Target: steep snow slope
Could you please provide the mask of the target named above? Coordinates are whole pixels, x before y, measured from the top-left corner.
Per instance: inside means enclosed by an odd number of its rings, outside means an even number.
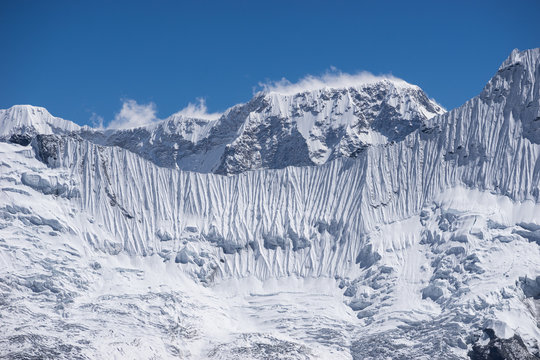
[[[162,244],[156,233],[167,230],[173,238],[180,236],[186,227],[212,241],[228,253],[251,247],[254,252],[278,247],[302,250],[321,241],[325,234],[336,238],[338,245],[359,244],[358,236],[371,231],[377,226],[419,213],[425,202],[446,188],[461,184],[506,195],[517,201],[529,200],[538,201],[538,146],[522,136],[524,123],[531,122],[531,102],[538,102],[538,87],[528,84],[538,77],[538,59],[532,64],[514,64],[502,67],[481,95],[455,110],[434,119],[420,131],[414,132],[398,143],[370,147],[355,159],[340,159],[318,167],[294,167],[273,171],[251,171],[232,178],[160,168],[136,155],[116,147],[102,147],[75,137],[38,137],[34,144],[38,154],[51,166],[71,169],[73,178],[80,184],[82,206],[96,215],[110,229],[117,229],[122,239],[120,246],[131,252],[144,254],[159,249]],[[509,95],[494,99],[491,90],[508,87]]]
[[[2,182],[3,262],[2,282],[5,304],[15,304],[16,312],[1,311],[11,325],[9,334],[25,343],[36,329],[16,327],[18,316],[34,319],[36,315],[24,309],[34,303],[28,293],[62,294],[75,280],[57,273],[47,254],[57,247],[76,243],[79,248],[52,262],[77,272],[97,256],[112,264],[118,261],[131,261],[131,271],[117,270],[124,266],[106,265],[107,270],[92,272],[90,285],[110,278],[119,285],[123,276],[142,285],[129,300],[142,319],[154,311],[140,309],[144,299],[161,297],[141,288],[155,279],[193,309],[200,297],[210,313],[223,320],[231,312],[254,314],[248,319],[235,316],[214,340],[201,343],[200,337],[215,335],[203,324],[197,324],[198,309],[182,315],[180,323],[189,323],[200,335],[192,338],[184,334],[151,347],[148,342],[114,335],[124,351],[145,350],[144,354],[171,356],[183,346],[183,356],[225,358],[261,358],[260,348],[288,358],[330,357],[357,358],[464,358],[482,328],[493,328],[497,337],[509,338],[515,333],[522,337],[530,351],[538,352],[538,299],[540,295],[539,209],[540,165],[536,132],[540,106],[540,49],[512,53],[480,95],[451,112],[418,122],[411,131],[383,133],[384,141],[375,141],[353,157],[322,157],[322,165],[248,171],[230,177],[160,167],[129,150],[99,145],[78,135],[35,137],[31,148],[3,144]],[[80,329],[80,340],[87,339],[89,354],[100,354],[99,336],[91,325]],[[54,300],[49,300],[50,308],[41,315],[60,340],[65,332],[51,315]],[[82,322],[88,308],[53,296]],[[189,274],[210,288],[190,292],[178,272]],[[325,288],[329,295],[314,309],[297,299],[313,297]],[[113,318],[124,324],[121,299],[109,302]],[[239,106],[229,111],[243,112],[255,124],[268,118]],[[228,170],[274,167],[272,153],[254,167],[233,166]],[[163,324],[140,322],[137,326],[156,336]],[[313,132],[308,111],[293,126]],[[290,296],[283,292],[291,278],[301,279]],[[278,282],[257,296],[256,283]],[[117,298],[120,294],[109,289],[97,302]],[[54,345],[56,340],[35,337],[38,346]],[[312,164],[316,141],[305,141]],[[6,338],[6,348],[16,353],[16,339]],[[91,290],[73,289],[72,297],[79,299]],[[209,138],[228,117],[224,116],[209,131]],[[33,242],[47,250],[37,255],[31,250]],[[333,314],[336,301],[350,306]],[[26,266],[37,256],[40,270]],[[310,279],[323,281],[314,287],[308,286]],[[243,327],[255,318],[263,323]],[[26,259],[19,267],[15,260],[22,255]],[[87,351],[70,347],[75,355]],[[232,304],[246,300],[239,310]],[[246,292],[231,292],[231,285]],[[218,138],[214,144],[230,144]],[[37,163],[35,155],[49,166]],[[210,301],[212,295],[225,298]],[[97,310],[100,319],[108,315]]]

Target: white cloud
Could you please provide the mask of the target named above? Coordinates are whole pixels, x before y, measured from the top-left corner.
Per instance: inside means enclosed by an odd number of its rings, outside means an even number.
[[[384,80],[388,80],[392,82],[397,86],[414,86],[392,75],[377,75],[367,72],[361,72],[354,74],[343,73],[332,66],[330,70],[319,76],[312,75],[308,75],[301,79],[297,83],[293,83],[284,78],[278,81],[262,82],[258,84],[262,91],[266,93],[273,92],[285,95],[289,95],[326,88],[345,88],[359,86],[378,82]]]
[[[127,99],[123,101],[121,110],[116,114],[114,119],[108,124],[107,129],[128,129],[146,126],[161,121],[156,115],[157,109],[155,103],[151,102],[147,104],[138,104],[135,100]],[[206,104],[205,99],[201,98],[197,98],[197,103],[190,103],[183,109],[173,115],[180,115],[188,117],[210,120],[218,119],[223,113],[209,113]],[[94,113],[91,118],[94,128],[103,129],[103,118]]]
[[[111,121],[107,127],[109,129],[127,129],[140,127],[151,124],[159,120],[156,116],[156,105],[151,102],[147,104],[138,104],[135,100],[129,99],[125,99],[121,109],[115,116],[114,120]]]
[[[90,118],[90,122],[91,122],[93,128],[100,130],[103,130],[104,128],[104,121],[103,117],[94,112],[93,112]]]
[[[183,109],[173,115],[180,115],[188,117],[195,118],[210,120],[215,120],[219,118],[223,113],[208,113],[208,111],[205,100],[204,98],[197,98],[198,103],[190,103]]]

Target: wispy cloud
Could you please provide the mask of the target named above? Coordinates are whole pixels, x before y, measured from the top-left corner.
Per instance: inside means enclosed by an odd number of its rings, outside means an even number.
[[[197,118],[209,120],[216,120],[223,114],[218,112],[214,113],[209,113],[207,108],[205,98],[197,98],[197,103],[190,103],[183,109],[174,114],[176,115],[180,115],[193,118]]]
[[[93,112],[90,118],[90,123],[92,127],[99,130],[103,130],[104,128],[104,118],[101,116],[94,112]]]
[[[401,79],[389,74],[385,75],[377,75],[367,72],[361,72],[354,74],[343,73],[332,66],[328,71],[319,76],[313,75],[307,75],[298,81],[293,83],[284,78],[278,81],[259,82],[259,90],[266,93],[273,92],[285,95],[290,95],[303,92],[326,88],[345,88],[358,86],[378,82],[384,80],[388,80],[399,86],[413,86]]]
[[[157,110],[155,104],[151,102],[147,104],[138,104],[135,100],[129,99],[125,99],[123,103],[121,110],[116,114],[114,119],[108,124],[107,129],[127,129],[140,127],[151,124],[159,120],[156,116]]]

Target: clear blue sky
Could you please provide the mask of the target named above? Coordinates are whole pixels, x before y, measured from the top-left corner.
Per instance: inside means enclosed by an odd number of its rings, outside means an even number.
[[[479,92],[513,48],[525,49],[540,46],[540,0],[490,1],[253,1],[66,1],[12,1],[0,0],[0,109],[16,104],[30,104],[47,107],[51,113],[82,124],[89,123],[92,113],[98,113],[108,123],[122,107],[122,100],[133,99],[140,103],[154,102],[162,119],[200,97],[205,98],[210,111],[221,111],[237,103],[249,101],[258,82],[286,78],[294,82],[308,74],[321,74],[332,66],[349,73],[366,70],[376,74],[389,73],[421,86],[428,94],[449,109],[458,106]]]

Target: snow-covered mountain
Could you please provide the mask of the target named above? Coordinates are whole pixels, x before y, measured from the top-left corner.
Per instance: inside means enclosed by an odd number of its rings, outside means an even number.
[[[74,123],[51,115],[45,108],[27,105],[16,105],[8,109],[0,109],[0,140],[10,140],[14,142],[21,142],[24,144],[28,144],[32,137],[38,134],[65,134],[71,132],[80,130],[80,126]]]
[[[344,88],[323,88],[297,93],[261,92],[251,102],[233,107],[215,121],[176,116],[146,128],[118,131],[72,130],[34,136],[30,146],[0,142],[0,302],[5,335],[0,337],[2,356],[17,357],[45,356],[71,358],[250,358],[334,358],[353,359],[420,358],[457,359],[499,353],[509,359],[531,359],[540,354],[540,141],[540,49],[512,52],[478,97],[447,113],[416,86],[385,80]],[[17,133],[9,129],[6,139]]]
[[[320,165],[339,157],[357,157],[367,146],[398,141],[417,129],[429,119],[446,111],[417,87],[400,80],[380,77],[367,82],[340,88],[328,87],[307,90],[299,93],[260,92],[248,103],[235,106],[228,110],[217,120],[198,119],[177,114],[155,124],[126,130],[98,130],[87,127],[79,128],[76,124],[50,115],[45,109],[26,105],[13,107],[4,111],[3,121],[6,125],[2,135],[5,140],[12,134],[26,134],[28,138],[36,134],[61,134],[78,130],[80,135],[85,139],[101,145],[116,146],[129,150],[160,166],[207,173],[234,174],[250,170],[265,168],[277,169],[291,166]]]
[[[100,144],[125,148],[161,166],[199,172],[212,172],[222,174],[235,174],[250,170],[265,168],[277,169],[291,166],[320,165],[338,157],[355,157],[368,146],[398,141],[421,126],[428,119],[445,111],[419,88],[400,80],[377,78],[368,82],[341,88],[319,88],[291,94],[272,91],[257,94],[250,102],[230,108],[219,120],[192,119],[182,115],[175,115],[157,124],[129,130],[97,132],[91,129],[81,134],[84,138]]]

